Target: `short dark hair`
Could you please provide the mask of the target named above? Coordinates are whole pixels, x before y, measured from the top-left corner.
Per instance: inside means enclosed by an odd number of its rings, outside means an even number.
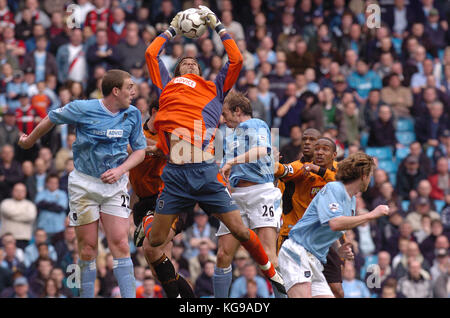
[[[325,137],[321,137],[317,139],[316,143],[321,140],[325,140],[328,141],[331,145],[333,151],[336,152],[337,150],[336,144],[331,138]]]
[[[55,173],[51,173],[47,175],[45,179],[45,183],[47,183],[51,178],[55,178],[58,179],[59,182],[59,176]]]
[[[231,112],[236,112],[238,108],[246,115],[252,116],[252,110],[250,101],[242,92],[234,91],[236,90],[231,90],[226,97],[224,101],[224,106],[226,103]]]
[[[130,78],[131,78],[131,76],[128,72],[121,70],[116,69],[112,69],[107,72],[104,76],[102,82],[102,92],[104,97],[109,96],[112,92],[113,88],[117,87],[117,88],[121,89],[123,86],[125,79]]]

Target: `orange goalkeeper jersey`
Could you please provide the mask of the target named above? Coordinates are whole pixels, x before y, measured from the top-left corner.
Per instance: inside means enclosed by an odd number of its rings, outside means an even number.
[[[159,193],[160,188],[162,185],[161,174],[166,162],[165,157],[158,157],[146,153],[144,161],[129,171],[129,181],[134,191],[139,198],[149,197]],[[150,132],[145,123],[143,124],[145,137],[157,141],[159,136]]]
[[[214,81],[207,81],[200,76],[193,74],[187,74],[171,79],[167,70],[159,56],[168,40],[167,34],[163,33],[156,38],[147,48],[145,56],[151,79],[159,96],[159,110],[156,116],[154,124],[159,136],[157,147],[163,151],[168,156],[170,147],[169,132],[189,142],[198,148],[213,153],[213,138],[221,116],[224,97],[237,81],[243,62],[243,58],[236,44],[229,34],[225,33],[220,37],[228,55],[229,60],[219,72]]]
[[[291,228],[301,219],[310,203],[315,196],[326,183],[333,181],[335,181],[336,169],[337,162],[333,162],[333,169],[329,169],[321,168],[317,174],[312,172],[304,173],[301,169],[305,163],[301,163],[300,159],[289,164],[279,164],[275,176],[283,181],[284,185],[283,196],[283,212],[282,217],[283,223],[279,235],[282,236],[287,236]]]

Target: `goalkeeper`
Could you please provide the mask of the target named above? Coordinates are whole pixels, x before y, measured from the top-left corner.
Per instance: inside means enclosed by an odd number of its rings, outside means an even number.
[[[283,281],[269,260],[256,234],[244,225],[238,208],[232,199],[215,161],[213,142],[215,130],[219,123],[224,99],[238,78],[244,60],[236,44],[213,12],[208,7],[200,6],[201,13],[210,28],[216,31],[221,38],[229,59],[220,71],[214,81],[207,81],[201,77],[201,70],[195,58],[185,56],[177,65],[172,80],[159,56],[167,42],[180,33],[179,24],[180,12],[173,20],[169,28],[155,39],[148,47],[145,55],[149,73],[158,93],[160,106],[154,125],[158,133],[158,141],[151,151],[165,155],[168,161],[161,176],[164,186],[158,198],[149,244],[154,247],[162,245],[166,240],[171,226],[177,215],[185,211],[190,211],[197,202],[208,215],[214,215],[227,226],[233,236],[244,246],[259,265],[265,276],[275,284],[280,291],[284,292]]]

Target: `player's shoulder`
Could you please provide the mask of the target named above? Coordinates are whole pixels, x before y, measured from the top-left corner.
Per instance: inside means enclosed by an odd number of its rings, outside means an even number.
[[[324,194],[325,194],[328,192],[335,194],[335,195],[340,193],[343,191],[345,191],[345,188],[341,182],[337,181],[333,181],[328,183],[323,187],[321,192]]]
[[[239,127],[243,129],[269,129],[267,123],[260,119],[256,118],[252,118],[250,119],[245,121],[241,123],[240,123]]]

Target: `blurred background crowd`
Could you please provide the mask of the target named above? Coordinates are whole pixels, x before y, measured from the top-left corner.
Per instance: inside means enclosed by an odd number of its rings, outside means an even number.
[[[395,213],[346,233],[356,255],[355,262],[346,262],[343,271],[345,297],[449,297],[450,177],[450,2],[445,0],[244,0],[186,0],[91,0],[68,1],[64,0],[0,0],[0,297],[75,297],[79,291],[71,284],[70,265],[77,263],[75,232],[68,224],[67,175],[73,170],[72,145],[76,137],[74,127],[65,125],[56,127],[34,147],[26,151],[17,148],[17,140],[22,133],[29,134],[48,112],[76,99],[101,98],[101,78],[108,69],[117,68],[131,72],[137,88],[134,104],[147,119],[149,105],[155,97],[145,64],[144,52],[149,43],[165,29],[178,11],[203,4],[208,6],[215,12],[237,43],[244,58],[244,65],[235,89],[247,92],[253,108],[253,115],[279,130],[279,147],[284,163],[299,159],[303,131],[311,126],[337,142],[339,160],[360,149],[377,158],[378,166],[369,190],[358,197],[357,213],[365,213],[380,204],[387,204]],[[188,221],[187,230],[175,238],[173,250],[173,261],[178,271],[190,281],[198,297],[211,297],[215,258],[217,221],[197,208]],[[213,80],[227,58],[217,33],[208,32],[196,40],[179,37],[166,46],[161,58],[172,73],[179,58],[185,55],[196,57],[201,65],[204,77]],[[273,291],[244,250],[240,250],[233,261],[234,279],[230,297],[273,297]],[[106,240],[101,235],[96,286],[96,297],[120,297]],[[133,246],[131,225],[130,240],[139,297],[166,297],[148,267],[141,249]],[[381,22],[373,28],[366,23],[371,17],[365,8],[376,3],[381,9]]]

